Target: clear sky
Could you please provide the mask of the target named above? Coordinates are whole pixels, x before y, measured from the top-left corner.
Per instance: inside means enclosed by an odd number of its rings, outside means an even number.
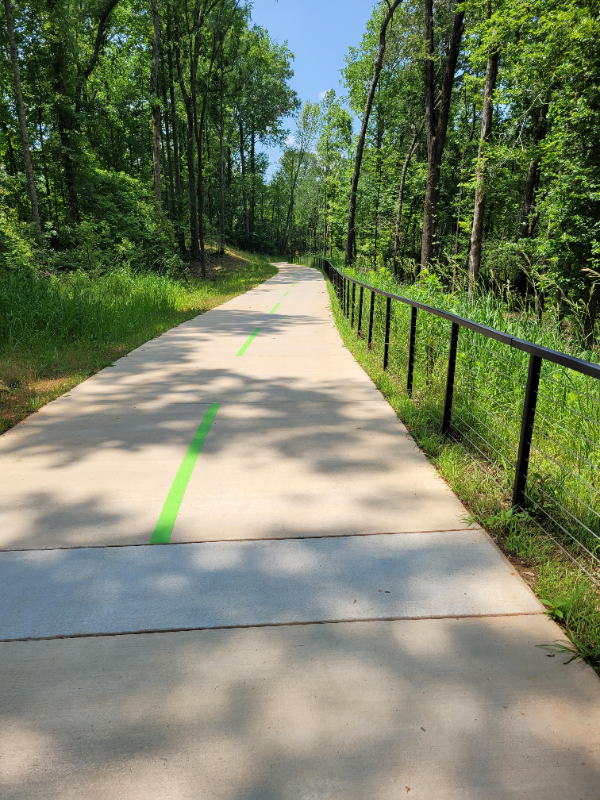
[[[273,38],[281,43],[287,40],[289,49],[294,53],[292,86],[302,101],[317,102],[324,92],[332,88],[339,94],[344,92],[340,84],[340,71],[344,65],[344,58],[350,46],[359,44],[373,9],[372,0],[253,0],[252,18],[254,23],[266,29]],[[269,151],[270,161],[276,162],[280,154],[277,148]],[[294,127],[291,120],[288,127]]]

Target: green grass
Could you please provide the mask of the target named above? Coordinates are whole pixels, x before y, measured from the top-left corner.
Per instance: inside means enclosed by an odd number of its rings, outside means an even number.
[[[82,272],[62,277],[46,277],[24,273],[0,273],[0,434],[32,412],[123,355],[171,328],[256,286],[277,272],[266,257],[238,253],[234,269],[220,274],[213,280],[178,280],[150,273],[137,274],[122,269],[97,278]]]
[[[417,366],[413,398],[407,395],[400,360],[407,347],[408,334],[397,318],[392,321],[390,368],[386,373],[382,370],[383,302],[376,311],[374,345],[368,348],[365,336],[357,336],[356,319],[353,329],[341,310],[333,288],[328,284],[334,316],[344,342],[390,403],[422,449],[466,506],[473,521],[485,527],[547,607],[549,615],[562,625],[569,638],[563,645],[554,645],[557,651],[562,646],[568,657],[583,658],[600,672],[600,597],[597,584],[568,557],[579,553],[569,538],[553,527],[549,532],[534,514],[526,512],[514,513],[509,505],[511,459],[489,458],[485,448],[487,440],[480,423],[482,415],[500,437],[506,437],[503,419],[484,406],[475,410],[466,398],[464,405],[474,413],[468,419],[479,435],[480,452],[462,436],[460,426],[454,430],[454,439],[445,439],[440,433],[441,405],[445,382],[448,339],[447,324],[434,319],[429,327],[420,319],[422,343],[417,349]],[[493,347],[484,360],[473,338],[463,336],[461,348],[471,364],[480,363],[479,384],[467,387],[458,372],[455,391],[457,396],[468,390],[474,394],[480,385],[490,394],[490,368],[494,363]],[[511,398],[512,407],[520,412],[522,397]],[[493,390],[499,398],[508,387],[497,386]],[[598,481],[597,470],[590,470],[592,480]],[[588,560],[584,564],[593,571],[595,565]],[[516,360],[514,370],[523,368]]]

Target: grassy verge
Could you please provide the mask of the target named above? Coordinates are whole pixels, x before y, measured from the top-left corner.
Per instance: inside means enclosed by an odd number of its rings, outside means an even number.
[[[60,278],[8,274],[0,275],[0,434],[45,404],[140,345],[191,318],[207,311],[256,286],[276,273],[267,257],[229,251],[222,265],[212,264],[210,280],[202,281],[191,277],[181,281],[153,274],[138,274],[122,271],[99,277],[79,273]]]
[[[328,285],[334,317],[345,344],[395,410],[418,444],[470,512],[470,519],[486,529],[548,609],[548,614],[562,626],[569,638],[556,648],[564,650],[568,657],[582,658],[600,673],[600,596],[596,584],[570,561],[552,539],[542,532],[527,513],[513,513],[507,502],[506,494],[494,479],[488,463],[478,460],[475,454],[460,443],[442,438],[440,431],[440,415],[435,396],[420,395],[416,401],[408,397],[403,385],[397,377],[382,370],[381,353],[368,348],[365,338],[359,337],[339,308],[339,304],[332,287]]]

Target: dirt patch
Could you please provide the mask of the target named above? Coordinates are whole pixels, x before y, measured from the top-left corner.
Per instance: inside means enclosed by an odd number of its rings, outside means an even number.
[[[224,255],[219,255],[215,253],[207,253],[206,258],[206,278],[211,279],[235,272],[240,266],[250,264],[249,260],[234,254],[227,250]],[[200,261],[194,260],[188,264],[186,271],[191,277],[202,278],[202,270]]]

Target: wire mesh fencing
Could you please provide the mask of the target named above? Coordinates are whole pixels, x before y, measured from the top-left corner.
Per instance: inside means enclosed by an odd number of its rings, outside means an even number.
[[[332,283],[344,315],[386,371],[416,403],[427,409],[443,434],[471,452],[515,509],[526,510],[531,520],[600,585],[600,366],[520,339],[422,303],[377,289],[350,277],[324,259],[312,258],[310,265],[321,268]]]

